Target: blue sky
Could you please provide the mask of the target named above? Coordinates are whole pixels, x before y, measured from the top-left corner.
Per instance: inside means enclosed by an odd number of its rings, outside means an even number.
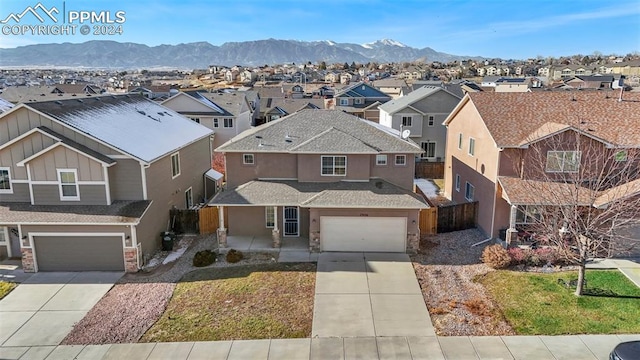
[[[181,1],[121,0],[41,0],[46,9],[57,8],[62,16],[63,2],[66,13],[80,10],[111,13],[112,19],[117,11],[124,11],[126,19],[122,26],[123,35],[81,35],[78,28],[75,35],[49,35],[33,36],[29,33],[4,35],[5,26],[18,26],[13,19],[1,25],[0,47],[6,48],[41,43],[81,42],[96,39],[143,43],[151,46],[206,41],[217,46],[227,42],[267,39],[329,40],[362,44],[385,38],[393,39],[413,47],[430,47],[438,51],[459,55],[510,58],[588,54],[598,51],[604,54],[624,54],[640,51],[640,0],[601,1],[587,0],[505,0],[463,1],[451,0],[397,1],[353,0],[347,1],[325,0],[273,0],[269,1],[249,0],[185,0]],[[36,5],[38,0],[0,0],[0,21],[13,13],[20,14],[27,7]],[[18,25],[41,23],[31,14],[26,14]],[[45,24],[56,24],[48,19]]]

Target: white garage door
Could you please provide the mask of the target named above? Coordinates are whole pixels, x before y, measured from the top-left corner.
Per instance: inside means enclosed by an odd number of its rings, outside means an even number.
[[[407,217],[337,217],[321,216],[320,223],[321,251],[356,251],[379,252],[406,252]]]

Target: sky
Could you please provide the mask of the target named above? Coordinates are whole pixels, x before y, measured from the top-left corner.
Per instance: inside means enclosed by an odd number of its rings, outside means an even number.
[[[227,42],[261,40],[269,38],[306,41],[331,40],[335,42],[363,44],[381,39],[392,39],[415,48],[429,47],[435,50],[455,55],[493,57],[512,59],[599,53],[623,55],[640,51],[640,0],[486,0],[482,1],[442,0],[386,0],[317,0],[184,0],[180,1],[148,0],[41,0],[42,7],[38,11],[44,23],[28,12],[17,23],[15,16],[38,4],[38,0],[0,0],[0,49],[35,44],[71,42],[78,43],[90,40],[109,40],[147,44],[151,46],[205,41],[217,46]],[[39,25],[51,33],[66,27],[67,34],[33,35],[29,26]],[[83,14],[102,18],[81,21],[76,18]],[[101,30],[122,32],[118,34],[93,35]],[[52,17],[48,19],[42,8],[51,12]],[[80,33],[84,24],[89,34]]]

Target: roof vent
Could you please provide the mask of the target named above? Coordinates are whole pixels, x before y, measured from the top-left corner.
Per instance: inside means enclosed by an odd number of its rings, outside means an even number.
[[[54,102],[58,105],[62,105],[64,104],[60,101],[56,101]]]
[[[294,142],[290,139],[285,139],[285,142],[290,143]]]
[[[285,139],[291,139],[292,138],[289,133],[290,132],[286,132]]]
[[[164,116],[165,114],[162,112],[157,112],[160,116]]]
[[[146,113],[144,111],[140,110],[135,110],[142,115],[146,115]]]
[[[259,135],[256,135],[255,138],[260,139],[264,138],[263,137]]]
[[[83,103],[83,100],[81,99],[77,99],[78,102]]]
[[[263,147],[264,145],[262,141],[262,139],[260,139],[259,142],[258,147]]]

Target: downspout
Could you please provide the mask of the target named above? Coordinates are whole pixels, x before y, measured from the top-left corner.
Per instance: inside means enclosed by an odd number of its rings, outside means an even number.
[[[498,148],[497,157],[497,162],[495,180],[494,188],[493,203],[492,210],[491,214],[492,214],[490,235],[488,239],[486,241],[493,239],[493,236],[495,224],[495,218],[496,214],[495,214],[497,199],[498,182],[498,178],[500,171],[500,156],[503,150],[503,148]]]

